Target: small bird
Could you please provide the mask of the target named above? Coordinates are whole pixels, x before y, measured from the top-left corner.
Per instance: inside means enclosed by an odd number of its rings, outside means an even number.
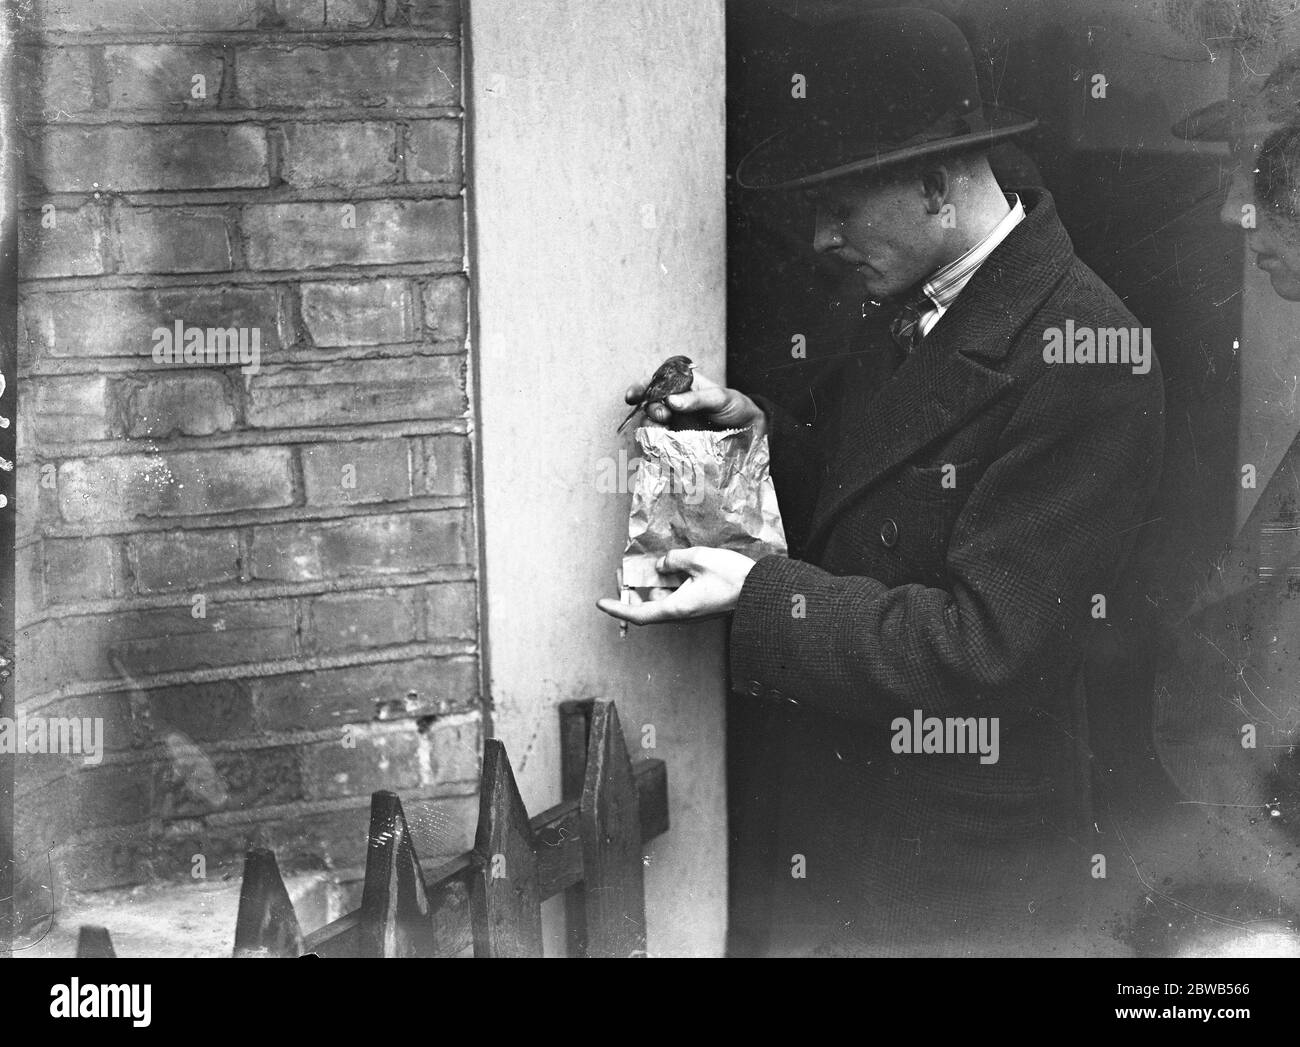
[[[655,403],[661,403],[669,396],[689,391],[693,383],[693,362],[687,357],[678,355],[669,358],[658,368],[645,388],[640,401],[632,410],[619,426],[617,432],[621,432],[627,424],[639,411],[643,411]]]

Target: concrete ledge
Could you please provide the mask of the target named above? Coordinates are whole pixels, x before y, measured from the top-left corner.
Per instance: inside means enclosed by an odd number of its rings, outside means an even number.
[[[229,881],[159,885],[60,897],[53,924],[43,938],[39,928],[23,936],[23,940],[41,939],[28,947],[15,949],[14,958],[74,957],[81,925],[99,925],[107,928],[119,958],[227,958],[232,956],[241,879],[232,877]],[[286,886],[305,934],[340,916],[350,901],[349,892],[333,873],[317,872],[286,877]]]

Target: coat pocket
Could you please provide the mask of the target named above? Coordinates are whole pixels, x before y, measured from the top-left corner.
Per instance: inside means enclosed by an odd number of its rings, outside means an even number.
[[[947,576],[947,556],[952,530],[976,483],[978,461],[973,459],[962,462],[921,467],[905,466],[898,476],[899,518],[897,524],[897,552],[918,581],[931,585],[942,585]]]
[[[904,497],[918,501],[960,505],[964,503],[978,479],[979,459],[968,459],[960,462],[943,463],[927,466],[904,465],[898,474],[898,484],[900,492]]]

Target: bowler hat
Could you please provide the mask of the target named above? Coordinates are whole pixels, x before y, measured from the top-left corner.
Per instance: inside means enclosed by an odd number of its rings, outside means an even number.
[[[753,189],[798,189],[851,174],[877,171],[921,158],[988,145],[1033,128],[1038,120],[1020,112],[982,103],[972,53],[959,27],[937,13],[919,7],[870,11],[807,29],[790,45],[789,64],[795,103],[789,106],[790,122],[750,151],[740,163],[735,176],[740,186]]]
[[[1262,85],[1238,98],[1222,99],[1193,112],[1174,125],[1171,132],[1177,137],[1188,140],[1227,141],[1237,138],[1264,135],[1271,129],[1300,119],[1300,48],[1284,55]]]

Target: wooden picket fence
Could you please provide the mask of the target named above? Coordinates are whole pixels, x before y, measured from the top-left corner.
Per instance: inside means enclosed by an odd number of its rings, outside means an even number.
[[[373,793],[361,907],[304,936],[273,853],[263,848],[247,852],[236,925],[234,957],[431,957],[459,955],[472,943],[474,957],[533,957],[542,955],[542,902],[564,893],[568,955],[623,958],[646,955],[643,867],[644,844],[668,830],[667,775],[663,760],[630,761],[613,701],[582,701],[561,705],[562,803],[529,819],[504,747],[497,739],[485,741],[475,848],[434,868],[418,859],[399,797],[385,791]],[[78,956],[115,956],[107,930],[82,926]]]

